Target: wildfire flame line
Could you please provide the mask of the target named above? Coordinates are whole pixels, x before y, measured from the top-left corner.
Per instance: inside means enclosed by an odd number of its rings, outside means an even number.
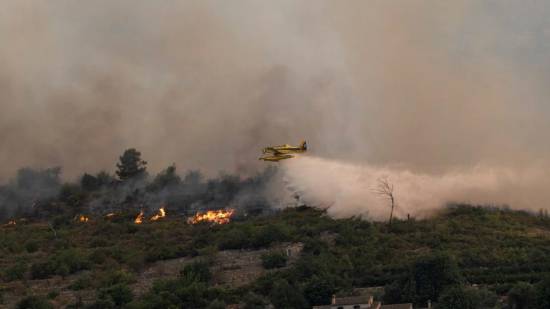
[[[223,209],[219,210],[210,210],[206,212],[199,212],[192,217],[189,218],[188,221],[189,224],[196,224],[202,222],[210,222],[214,224],[226,224],[230,222],[230,217],[234,214],[235,210],[233,209],[228,209],[226,210]]]
[[[89,220],[89,218],[83,215],[80,215],[79,219],[77,219],[81,222],[88,222]]]
[[[143,210],[141,211],[140,211],[139,215],[135,218],[134,223],[137,224],[142,224],[144,216],[144,214]]]
[[[164,207],[161,207],[159,210],[158,214],[157,214],[150,218],[151,221],[155,221],[159,219],[163,218],[167,215],[166,214]]]

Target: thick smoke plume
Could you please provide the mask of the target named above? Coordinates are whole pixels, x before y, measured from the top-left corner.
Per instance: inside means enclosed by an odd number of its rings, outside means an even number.
[[[550,121],[549,92],[550,4],[545,1],[383,1],[252,1],[173,1],[121,0],[75,1],[3,0],[0,11],[0,178],[7,181],[19,167],[63,166],[65,177],[73,178],[85,171],[114,170],[113,160],[126,148],[137,147],[156,172],[175,162],[180,170],[199,169],[212,176],[223,170],[251,176],[264,167],[256,159],[261,146],[307,139],[314,159],[290,161],[288,178],[307,188],[317,173],[321,177],[327,167],[334,171],[331,181],[341,188],[360,175],[390,174],[398,189],[427,186],[433,198],[424,204],[411,197],[400,204],[407,212],[450,199],[478,200],[532,208],[545,207],[550,195],[542,188],[550,179],[543,171],[550,165]],[[360,190],[347,206],[340,204],[341,213],[352,213],[366,196]],[[476,186],[460,185],[472,181]],[[389,167],[378,171],[375,166]]]
[[[377,193],[376,189],[380,180],[386,181],[392,186],[396,204],[394,215],[405,219],[408,215],[419,218],[433,214],[435,210],[448,203],[465,203],[500,206],[514,206],[522,209],[539,210],[547,205],[547,196],[543,193],[550,183],[544,182],[546,175],[542,170],[537,168],[520,170],[497,168],[477,167],[438,175],[417,173],[404,169],[395,169],[362,164],[353,164],[330,160],[304,156],[285,165],[285,180],[290,191],[300,196],[300,202],[325,208],[329,214],[339,217],[358,216],[378,220],[387,220],[390,213],[390,203],[386,197]]]

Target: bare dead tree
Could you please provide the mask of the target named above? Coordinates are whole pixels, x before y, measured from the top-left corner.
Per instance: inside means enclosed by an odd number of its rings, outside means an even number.
[[[389,225],[391,225],[393,217],[393,213],[395,205],[394,187],[392,183],[389,181],[388,177],[382,177],[377,179],[377,187],[372,190],[373,193],[377,194],[383,198],[389,200],[391,203],[391,209],[389,221]]]

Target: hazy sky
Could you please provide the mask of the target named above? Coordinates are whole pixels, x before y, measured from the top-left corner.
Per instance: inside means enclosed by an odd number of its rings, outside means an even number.
[[[257,159],[260,147],[274,143],[296,143],[305,138],[309,142],[311,155],[351,163],[392,166],[422,173],[439,174],[481,166],[521,169],[549,166],[550,98],[550,1],[412,1],[349,1],[292,0],[264,1],[190,1],[106,0],[92,1],[0,0],[0,179],[10,178],[18,167],[62,165],[68,178],[86,171],[113,170],[118,155],[127,147],[138,147],[154,171],[175,162],[180,169],[199,168],[214,174],[221,170],[251,173],[264,166]]]

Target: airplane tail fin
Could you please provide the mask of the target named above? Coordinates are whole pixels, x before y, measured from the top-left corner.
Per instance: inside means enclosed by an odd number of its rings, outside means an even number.
[[[307,150],[307,144],[305,140],[303,140],[300,147],[304,150]]]

